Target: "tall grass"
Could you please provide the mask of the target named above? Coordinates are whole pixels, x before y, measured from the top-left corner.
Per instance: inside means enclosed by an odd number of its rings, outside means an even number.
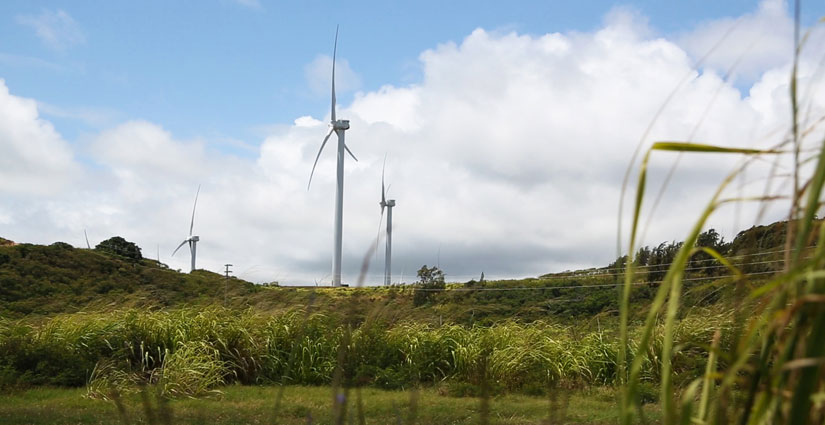
[[[411,388],[419,384],[463,383],[480,388],[487,378],[491,391],[516,391],[541,392],[552,384],[575,386],[614,384],[617,376],[616,356],[620,348],[612,331],[579,329],[546,322],[526,324],[506,322],[491,326],[430,325],[415,323],[386,324],[376,320],[347,325],[320,314],[309,315],[299,311],[270,316],[250,311],[241,312],[218,308],[144,312],[130,310],[104,314],[76,314],[56,316],[39,325],[5,321],[0,323],[0,366],[5,372],[6,383],[88,386],[90,395],[104,397],[112,387],[124,392],[144,384],[161,384],[165,396],[178,397],[209,395],[226,383],[280,383],[317,385],[334,383],[336,370],[343,367],[340,379],[349,386],[369,385],[384,388]],[[678,321],[676,340],[686,348],[676,360],[677,372],[697,377],[704,368],[702,344],[715,328],[729,326],[729,316],[704,313]],[[656,376],[657,362],[643,364],[645,380]],[[338,357],[344,343],[347,351],[345,360]]]
[[[632,258],[628,260],[621,302],[619,373],[623,391],[620,405],[622,424],[629,424],[641,419],[641,384],[648,371],[656,370],[658,377],[664,424],[786,423],[791,424],[821,423],[825,418],[825,385],[822,372],[825,354],[825,226],[818,226],[817,212],[820,208],[825,182],[825,139],[815,140],[817,154],[807,159],[800,156],[805,137],[815,134],[817,119],[807,128],[800,124],[798,110],[797,60],[800,50],[797,1],[797,45],[790,83],[792,128],[783,142],[771,149],[736,148],[681,142],[658,142],[653,144],[641,161],[629,240],[629,254],[634,253],[647,180],[647,166],[651,156],[664,151],[708,155],[744,155],[749,158],[725,179],[693,226],[658,289],[642,327],[638,329],[635,341],[631,339],[629,294],[635,273]],[[704,358],[705,374],[680,385],[674,380],[686,351],[680,341],[680,300],[683,295],[683,276],[689,260],[697,251],[694,244],[710,216],[726,203],[749,201],[772,202],[782,198],[791,200],[787,236],[785,269],[766,284],[753,289],[747,295],[749,312],[732,312],[735,317],[730,327],[707,328],[713,332],[702,336],[711,353]],[[793,184],[789,196],[765,196],[752,199],[723,199],[728,185],[756,159],[777,155],[793,155]],[[802,257],[802,250],[813,243],[817,246],[813,255]],[[803,173],[804,163],[812,164],[812,173]],[[734,268],[740,282],[747,278]],[[705,249],[713,256],[722,259],[718,253]]]

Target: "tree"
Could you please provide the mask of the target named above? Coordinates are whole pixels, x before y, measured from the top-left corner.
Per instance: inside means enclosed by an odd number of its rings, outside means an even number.
[[[722,265],[716,261],[710,261],[714,258],[703,251],[698,251],[689,259],[689,267],[693,269],[702,269],[706,274],[715,275],[722,274],[728,272],[723,268],[718,266]],[[715,229],[712,228],[702,233],[697,237],[696,247],[705,247],[712,248],[720,254],[724,255],[730,246],[718,233]]]
[[[649,246],[640,247],[634,259],[637,266],[646,266],[650,260],[651,254],[651,250]]]
[[[70,250],[75,248],[73,246],[69,244],[64,242],[59,241],[51,244],[50,246],[53,247],[61,249],[65,249]]]
[[[678,251],[682,247],[683,242],[663,242],[651,250],[648,262],[647,282],[652,286],[657,285],[663,279],[667,272]]]
[[[446,285],[443,272],[437,267],[428,267],[424,264],[421,269],[418,270],[417,275],[419,279],[416,283],[417,287],[414,293],[414,306],[419,306],[431,301],[434,297],[435,293],[446,288]]]
[[[95,246],[95,250],[108,254],[118,256],[137,261],[143,258],[139,247],[135,243],[130,242],[119,236],[115,236],[102,242]]]

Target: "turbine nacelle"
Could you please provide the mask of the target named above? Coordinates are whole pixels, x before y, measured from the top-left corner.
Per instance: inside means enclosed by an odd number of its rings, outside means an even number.
[[[184,245],[189,244],[190,251],[191,255],[191,271],[194,271],[196,267],[196,247],[197,243],[200,239],[199,236],[193,235],[194,222],[195,212],[197,204],[200,188],[200,184],[196,193],[195,201],[193,207],[192,217],[190,222],[190,226],[189,237],[183,240],[173,252],[172,255],[173,257]]]
[[[334,131],[335,130],[348,130],[350,127],[349,120],[336,120],[331,122]]]

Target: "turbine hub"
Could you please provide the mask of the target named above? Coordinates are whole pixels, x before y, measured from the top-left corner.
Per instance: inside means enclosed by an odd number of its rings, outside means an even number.
[[[350,129],[349,120],[337,120],[332,123],[334,131],[335,130],[346,130]]]

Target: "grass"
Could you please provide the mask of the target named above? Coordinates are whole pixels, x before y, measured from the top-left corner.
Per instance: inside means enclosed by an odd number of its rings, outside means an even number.
[[[254,384],[279,383],[322,385],[333,383],[338,372],[343,386],[369,385],[387,389],[411,388],[418,383],[452,382],[480,387],[488,380],[492,393],[512,392],[539,393],[551,383],[568,386],[610,385],[616,382],[618,344],[615,331],[609,328],[563,325],[549,321],[528,323],[502,322],[492,326],[429,325],[411,322],[389,323],[376,317],[361,323],[341,323],[321,314],[292,313],[273,315],[219,308],[145,312],[130,310],[118,312],[59,315],[36,325],[0,320],[0,389],[35,385],[86,386],[91,393],[104,398],[112,386],[124,392],[142,383],[159,384],[166,395],[173,398],[206,395],[228,383]],[[674,373],[683,381],[702,375],[706,346],[717,328],[730,329],[731,314],[706,308],[695,310],[677,322],[675,339],[682,348],[674,360]],[[661,356],[654,356],[639,363],[646,381],[657,379]],[[658,326],[652,336],[654,354],[661,350],[664,329]],[[632,344],[639,344],[641,331],[633,329]],[[721,340],[724,348],[730,344],[729,338]],[[341,350],[346,349],[346,358],[342,361]]]
[[[797,77],[797,60],[807,37],[800,38],[797,12],[794,65],[789,80],[791,119],[786,136],[776,145],[760,149],[675,141],[656,141],[641,155],[630,229],[623,276],[607,276],[625,280],[616,306],[620,315],[617,328],[606,331],[542,322],[528,324],[498,320],[527,301],[491,292],[451,291],[433,299],[466,300],[470,310],[470,327],[441,322],[441,314],[452,305],[436,301],[427,309],[409,308],[409,295],[392,288],[322,291],[239,289],[266,306],[304,295],[326,309],[345,311],[334,317],[298,313],[275,315],[228,310],[196,309],[156,312],[125,311],[114,314],[54,316],[36,324],[0,320],[0,387],[15,388],[42,384],[88,385],[87,390],[41,388],[0,396],[0,423],[112,423],[119,418],[128,423],[163,422],[188,423],[490,423],[653,423],[694,425],[780,423],[794,425],[825,422],[825,230],[817,217],[825,196],[825,138],[819,126],[825,117],[801,120]],[[720,185],[677,249],[662,279],[648,286],[650,305],[639,312],[634,297],[641,274],[633,259],[643,232],[640,217],[646,198],[647,168],[651,158],[667,152],[694,155],[738,155],[746,158]],[[749,281],[748,270],[710,247],[696,247],[708,220],[725,204],[754,201],[764,204],[787,200],[789,212],[781,238],[785,248],[783,267],[766,282]],[[15,276],[0,274],[0,295],[16,303],[15,314],[63,312],[38,307],[55,290],[85,294],[73,279],[41,288],[42,299],[26,299],[26,291],[48,273],[30,258],[54,259],[44,249],[25,246],[0,249],[0,259]],[[685,303],[692,296],[688,269],[697,254],[716,259],[730,271],[723,282],[735,296],[729,310],[687,310]],[[782,194],[767,186],[763,196],[729,196],[729,186],[757,161],[792,155],[792,188]],[[105,275],[136,273],[143,283],[154,282],[166,286],[178,276],[162,271],[170,280],[153,281],[158,271],[96,259]],[[98,280],[88,282],[94,291],[114,297],[142,289],[129,277],[123,289]],[[603,389],[550,391],[548,398],[512,394],[545,388],[584,388],[595,384],[617,384],[619,394]],[[281,398],[281,387],[223,386],[232,382],[324,384],[332,387],[288,387]],[[423,383],[431,386],[419,391],[393,392],[360,386],[369,385],[413,389]],[[475,327],[476,308],[482,299],[487,303],[477,313],[492,321]],[[148,384],[158,389],[159,399],[133,389]],[[442,395],[464,392],[480,398],[453,398]],[[177,291],[166,306],[192,294]],[[530,305],[527,310],[546,316],[549,310]],[[80,397],[84,394],[114,399],[108,402]],[[595,313],[612,304],[592,302]],[[399,316],[408,316],[412,322],[400,323]],[[766,181],[778,180],[772,169]],[[589,297],[596,301],[608,291]],[[658,399],[658,407],[644,403]]]
[[[274,417],[273,406],[278,387],[230,386],[225,388],[220,398],[185,399],[168,401],[168,406],[174,424],[264,424],[307,424],[309,415],[313,424],[332,423],[331,399],[332,389],[328,387],[289,386],[285,388],[280,416]],[[617,422],[616,394],[612,388],[595,387],[588,389],[561,392],[557,396],[563,400],[517,395],[507,395],[491,398],[489,423],[505,425],[552,423],[579,424],[612,424]],[[86,398],[82,389],[37,388],[0,396],[0,422],[7,425],[28,424],[106,424],[125,423],[114,402]],[[442,396],[443,388],[433,387],[417,391],[416,423],[433,425],[480,423],[480,400],[476,398]],[[364,407],[365,422],[369,424],[409,423],[411,392],[364,389],[361,394]],[[141,398],[137,393],[124,397],[125,418],[130,423],[147,423],[147,415]],[[646,405],[645,411],[650,419],[658,419],[658,408],[654,405]],[[358,414],[351,406],[350,415]]]
[[[654,142],[642,158],[631,219],[625,285],[621,300],[619,378],[622,382],[621,423],[628,425],[642,420],[639,407],[645,362],[651,360],[651,348],[658,345],[653,336],[662,329],[661,346],[657,351],[663,424],[746,424],[779,423],[797,425],[824,422],[825,414],[823,369],[825,350],[825,226],[817,226],[825,184],[825,143],[817,116],[813,121],[801,122],[798,112],[797,60],[806,38],[799,38],[799,0],[795,4],[797,13],[794,64],[790,77],[791,124],[788,133],[777,145],[766,149],[736,148],[686,142]],[[709,218],[723,205],[734,202],[758,201],[767,204],[779,200],[789,200],[788,226],[785,235],[785,268],[767,284],[755,288],[747,284],[747,277],[730,265],[737,278],[731,283],[746,290],[745,298],[756,303],[734,309],[734,327],[717,329],[709,349],[704,376],[682,385],[674,382],[675,361],[681,350],[677,337],[685,286],[685,272],[692,256],[698,252],[695,242]],[[747,157],[722,183],[692,227],[656,292],[634,347],[630,335],[630,293],[635,274],[632,255],[636,250],[640,216],[646,195],[647,165],[652,155],[667,151],[703,155],[743,155]],[[726,196],[728,185],[752,166],[755,160],[792,154],[793,180],[789,193],[779,194],[766,190],[765,195],[748,198]],[[727,350],[717,344],[720,338],[734,341]],[[814,154],[806,158],[799,157],[803,147]],[[721,259],[718,252],[703,247],[705,253]],[[816,251],[803,253],[803,248],[813,244]],[[768,180],[777,178],[771,170]]]

